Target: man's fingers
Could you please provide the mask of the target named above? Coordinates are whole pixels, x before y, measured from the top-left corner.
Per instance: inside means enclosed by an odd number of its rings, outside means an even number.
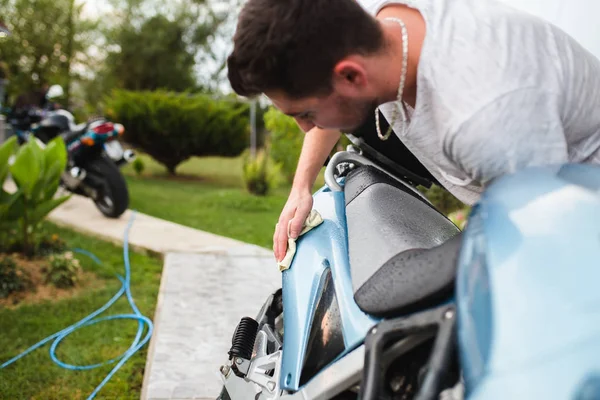
[[[273,249],[276,260],[279,261],[279,247],[278,236],[279,224],[276,224],[273,237]]]
[[[284,257],[287,249],[287,229],[289,221],[294,216],[295,208],[290,211],[283,211],[277,224],[274,236],[274,244],[275,256],[277,261],[281,261]]]
[[[290,236],[295,239],[297,239],[301,231],[305,221],[311,210],[312,205],[306,203],[302,203],[298,208],[292,221],[290,227]]]
[[[297,239],[302,229],[303,224],[306,218],[306,216],[299,213],[298,212],[292,221],[290,227],[290,236],[295,239]]]
[[[278,249],[277,256],[277,261],[281,261],[284,257],[287,250],[287,232],[286,234],[287,228],[287,222],[284,226],[280,223],[278,230],[277,245]]]

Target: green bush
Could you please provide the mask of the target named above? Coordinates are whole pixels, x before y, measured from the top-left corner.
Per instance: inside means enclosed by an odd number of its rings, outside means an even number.
[[[304,134],[294,119],[272,107],[264,114],[265,127],[270,132],[271,158],[280,165],[284,176],[289,183],[293,181],[299,157],[301,152],[304,139]],[[345,150],[347,145],[351,143],[349,139],[343,134],[340,139],[332,151],[331,155],[340,150]]]
[[[236,101],[216,100],[206,95],[191,95],[161,91],[149,92],[140,92],[117,90],[107,100],[106,115],[116,122],[122,123],[125,127],[124,140],[148,154],[165,166],[171,174],[175,174],[178,165],[193,156],[219,156],[234,157],[240,155],[249,143],[248,105]]]
[[[6,256],[0,260],[0,298],[7,298],[11,293],[25,290],[29,286],[30,282],[29,277],[21,270],[17,266],[14,260],[10,257]]]
[[[18,236],[21,243],[23,253],[28,256],[33,255],[40,222],[55,208],[67,200],[69,196],[54,198],[60,182],[60,177],[66,166],[67,160],[67,152],[64,142],[61,137],[54,138],[43,150],[35,141],[29,141],[17,150],[16,138],[12,137],[0,147],[0,183],[2,185],[10,172],[18,190],[14,193],[8,193],[0,188],[0,229],[13,229],[16,223],[19,228]],[[9,166],[9,161],[12,155],[16,155],[13,162]]]
[[[255,158],[250,157],[247,152],[244,158],[243,171],[243,179],[247,190],[251,193],[260,196],[265,196],[277,187],[280,174],[280,167],[269,160],[268,151],[263,150],[258,153]]]
[[[51,255],[48,260],[48,267],[44,269],[44,279],[46,283],[50,283],[58,288],[67,288],[75,286],[78,280],[78,275],[81,270],[79,260],[75,258],[72,252],[66,252],[63,254]]]
[[[143,173],[145,169],[145,165],[142,159],[138,157],[133,161],[132,166],[137,176],[141,176]]]
[[[293,118],[287,116],[274,108],[270,108],[265,114],[264,119],[266,129],[270,132],[271,154],[272,159],[281,166],[281,170],[287,181],[291,183],[293,180],[302,146],[304,138],[304,134]]]
[[[432,185],[430,189],[421,188],[421,192],[427,197],[438,210],[447,215],[453,212],[461,209],[465,207],[464,203],[463,203],[455,197],[448,191],[441,187],[436,185]]]

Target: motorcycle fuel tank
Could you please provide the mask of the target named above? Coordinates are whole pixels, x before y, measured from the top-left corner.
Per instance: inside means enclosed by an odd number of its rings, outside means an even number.
[[[463,247],[459,261],[457,283],[458,333],[460,351],[468,399],[476,400],[509,399],[564,399],[583,400],[600,399],[600,168],[586,165],[565,165],[556,167],[532,168],[500,179],[489,187],[473,210],[464,237]]]

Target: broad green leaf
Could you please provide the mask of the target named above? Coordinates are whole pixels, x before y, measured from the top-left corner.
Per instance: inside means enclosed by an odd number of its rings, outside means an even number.
[[[44,179],[47,184],[53,184],[55,181],[59,181],[62,173],[65,169],[67,164],[67,152],[65,144],[62,138],[59,136],[49,142],[46,148],[44,149],[45,163],[46,171],[45,169]]]
[[[59,185],[61,175],[65,170],[67,162],[67,152],[62,137],[57,137],[48,143],[48,145],[43,149],[44,163],[43,177],[34,188],[32,198],[36,201],[46,201],[53,197]]]
[[[45,201],[50,199],[53,198],[57,191],[59,187],[59,181],[56,181],[44,187],[40,202],[41,201]]]
[[[41,178],[43,165],[43,153],[35,141],[30,141],[20,148],[20,149],[16,156],[14,164],[10,166],[10,171],[16,184],[23,192],[26,197],[30,198],[36,185]]]
[[[37,159],[39,157],[41,167],[40,172],[38,179],[33,188],[30,195],[30,199],[36,204],[38,202],[43,200],[42,197],[45,191],[45,188],[47,184],[46,178],[48,165],[47,166],[46,153],[46,146],[43,148],[39,145],[37,141],[32,141],[32,146]]]
[[[20,190],[13,194],[16,198],[12,201],[5,214],[4,217],[8,221],[17,221],[22,218],[25,212],[25,199],[22,192]]]
[[[8,216],[14,217],[13,213],[10,212],[12,207],[19,198],[21,196],[21,192],[12,193],[8,193],[0,189],[0,221],[7,222],[11,220]],[[11,218],[14,220],[19,219],[18,218]]]
[[[18,147],[17,142],[17,137],[13,136],[0,146],[0,188],[1,188],[8,174],[9,170],[9,160],[11,156],[15,153]]]
[[[54,209],[69,199],[72,196],[63,196],[63,197],[52,199],[38,204],[31,212],[28,216],[28,220],[32,222],[30,223],[33,225],[38,223],[44,218]]]

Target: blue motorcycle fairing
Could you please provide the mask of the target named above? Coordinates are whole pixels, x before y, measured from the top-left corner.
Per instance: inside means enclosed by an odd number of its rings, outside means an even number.
[[[463,249],[459,260],[457,282],[458,328],[459,347],[468,398],[475,400],[508,399],[577,399],[588,379],[598,378],[600,368],[600,168],[588,165],[566,165],[561,167],[531,168],[500,179],[489,187],[473,210],[464,235]]]
[[[344,192],[333,192],[325,187],[314,194],[314,207],[321,215],[324,221],[320,226],[302,236],[297,242],[297,251],[290,268],[282,273],[284,319],[284,337],[280,385],[284,390],[294,391],[298,390],[306,349],[314,312],[323,282],[324,271],[331,270],[341,318],[345,349],[344,354],[350,351],[363,341],[369,329],[379,321],[369,316],[360,310],[354,301],[349,264]]]

